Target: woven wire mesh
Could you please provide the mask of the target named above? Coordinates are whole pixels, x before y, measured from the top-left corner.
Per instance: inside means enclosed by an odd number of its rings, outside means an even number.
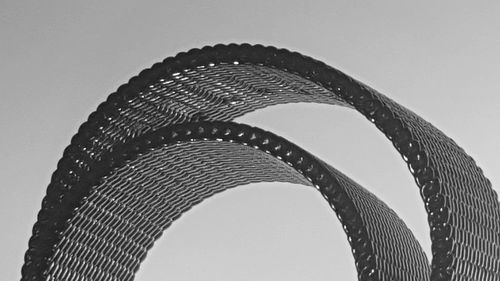
[[[476,163],[458,145],[433,126],[406,108],[340,72],[321,63],[295,53],[258,46],[231,45],[192,51],[167,60],[142,73],[109,97],[80,129],[67,149],[54,174],[36,224],[23,269],[23,280],[51,278],[55,280],[79,277],[83,280],[105,280],[113,277],[130,279],[148,248],[170,221],[141,202],[127,203],[119,208],[112,204],[118,198],[145,196],[150,200],[159,200],[157,187],[163,184],[147,181],[146,172],[139,173],[130,167],[126,170],[137,186],[150,185],[156,192],[124,194],[114,191],[96,196],[96,188],[87,182],[100,174],[94,168],[117,152],[117,147],[128,144],[136,138],[166,127],[187,122],[208,121],[229,121],[248,112],[276,104],[303,102],[325,103],[352,107],[361,112],[388,137],[407,163],[420,189],[428,215],[431,232],[433,258],[431,280],[500,280],[500,208],[496,194]],[[357,268],[361,280],[428,280],[428,266],[418,266],[426,261],[404,254],[409,249],[419,252],[418,243],[414,243],[410,234],[399,235],[405,228],[393,213],[388,212],[384,218],[363,219],[370,242],[371,252],[376,253],[367,264],[374,264],[375,268],[362,266]],[[100,255],[89,250],[81,250],[82,244],[67,238],[75,224],[69,222],[83,222],[83,226],[100,226],[95,231],[111,226],[137,223],[126,237],[116,236],[128,251],[124,259],[117,262],[114,258],[121,250]],[[164,204],[172,204],[181,209],[204,198],[207,186],[223,186],[216,174],[198,162],[185,160],[195,170],[204,172],[192,176],[202,187],[197,192],[172,190],[183,194],[189,198]],[[369,218],[370,211],[377,210],[378,200],[366,200],[371,197],[360,192],[348,194],[358,212]],[[242,171],[229,164],[223,167],[211,165],[206,165],[232,177]],[[178,186],[170,173],[188,169],[184,166],[165,174],[169,186]],[[287,179],[276,177],[264,180],[294,181],[299,179],[286,172]],[[86,210],[98,217],[85,221],[80,214]],[[85,238],[88,243],[95,243],[95,234],[90,231]],[[156,226],[146,224],[153,218],[164,223]],[[340,173],[330,170],[340,183],[344,180]],[[85,233],[85,227],[77,227],[74,233]],[[70,269],[79,265],[78,271],[85,275],[79,275]],[[99,271],[99,267],[112,268],[111,272]],[[62,215],[53,215],[58,210],[68,210]],[[110,186],[125,184],[116,179]],[[205,159],[195,151],[194,159]],[[349,193],[348,185],[342,184],[345,192]],[[181,189],[189,189],[191,185],[186,183]],[[354,253],[356,261],[362,253]],[[384,237],[375,244],[375,237]],[[69,244],[63,248],[59,247],[63,242]],[[101,215],[105,223],[98,222]],[[92,255],[101,257],[94,261]]]

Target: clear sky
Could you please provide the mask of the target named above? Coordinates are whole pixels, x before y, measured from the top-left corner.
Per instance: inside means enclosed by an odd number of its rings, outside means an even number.
[[[5,281],[19,279],[24,254],[34,221],[51,175],[62,152],[79,126],[106,96],[141,70],[166,57],[191,48],[220,43],[245,42],[284,47],[320,59],[366,83],[421,115],[454,139],[474,158],[499,192],[500,188],[500,82],[500,6],[499,2],[463,1],[380,1],[369,3],[346,1],[269,1],[1,1],[0,7],[0,81],[2,86],[0,108],[0,218],[2,225],[0,236],[0,270]],[[243,187],[223,193],[194,208],[166,231],[144,264],[136,280],[274,280],[356,280],[353,259],[339,223],[318,192],[310,188],[285,184],[263,184]],[[425,212],[416,187],[403,161],[382,134],[356,112],[341,107],[298,104],[268,108],[237,119],[278,133],[313,153],[367,187],[394,209],[409,225],[427,252],[430,248]],[[319,138],[314,133],[328,131]]]

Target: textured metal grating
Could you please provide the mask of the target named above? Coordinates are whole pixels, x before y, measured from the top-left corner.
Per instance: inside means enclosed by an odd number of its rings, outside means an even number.
[[[53,176],[33,231],[22,272],[22,280],[131,280],[148,250],[166,227],[192,206],[220,191],[246,183],[264,181],[284,181],[312,185],[318,188],[332,207],[343,225],[352,248],[360,280],[500,280],[500,208],[496,193],[475,163],[455,142],[417,115],[367,86],[322,63],[296,53],[269,47],[242,45],[220,45],[180,54],[146,70],[113,93],[81,127],[64,153]],[[312,102],[348,106],[359,111],[385,134],[406,162],[420,189],[428,216],[431,233],[433,258],[430,266],[420,247],[411,233],[393,211],[373,195],[336,170],[285,140],[256,128],[227,122],[246,113],[268,106],[295,102]]]

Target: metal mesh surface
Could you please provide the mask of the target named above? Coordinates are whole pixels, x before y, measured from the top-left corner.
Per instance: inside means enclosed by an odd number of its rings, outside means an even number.
[[[239,145],[207,141],[173,145],[147,154],[118,169],[101,184],[96,189],[74,216],[61,241],[57,247],[60,251],[54,256],[49,280],[131,280],[135,271],[153,243],[175,219],[199,201],[225,189],[254,182],[277,181],[311,184],[290,167],[277,159],[258,155],[252,149]],[[88,264],[97,264],[89,268]],[[68,264],[67,259],[73,260]]]
[[[500,205],[490,183],[473,161],[453,140],[409,110],[340,72],[317,61],[285,50],[245,45],[220,46],[191,51],[170,58],[135,77],[107,99],[80,129],[65,152],[51,181],[34,229],[23,267],[23,280],[130,280],[148,249],[164,228],[187,209],[217,191],[254,181],[287,181],[314,185],[318,187],[347,228],[346,233],[352,246],[360,280],[492,280],[500,280]],[[330,182],[324,182],[313,168],[310,172],[299,159],[285,160],[287,156],[272,152],[261,138],[257,149],[268,153],[257,153],[244,145],[255,140],[230,133],[224,135],[197,133],[183,136],[186,144],[171,145],[161,149],[153,145],[169,143],[169,139],[156,132],[175,125],[180,131],[187,122],[226,121],[263,107],[293,102],[309,102],[333,104],[351,107],[361,112],[385,134],[405,160],[421,191],[430,224],[433,256],[432,266],[428,266],[419,245],[396,214],[371,194],[348,179],[339,172],[306,154],[311,163],[324,169],[323,178],[330,178]],[[218,139],[240,143],[232,144],[212,141]],[[169,138],[175,139],[183,134],[174,132]],[[191,182],[181,181],[188,175]],[[181,161],[174,161],[175,157],[183,157]],[[260,173],[263,169],[274,173]],[[220,128],[228,125],[217,123]]]

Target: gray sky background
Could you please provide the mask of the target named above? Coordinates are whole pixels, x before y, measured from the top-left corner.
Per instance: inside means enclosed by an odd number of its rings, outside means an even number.
[[[219,43],[246,42],[283,47],[314,57],[357,78],[418,113],[453,138],[474,158],[498,191],[500,187],[500,133],[497,126],[500,115],[500,2],[462,1],[378,1],[374,3],[343,1],[10,1],[0,1],[0,81],[2,86],[0,108],[0,219],[3,227],[0,236],[0,268],[3,280],[18,280],[24,254],[34,221],[51,175],[60,156],[79,126],[108,94],[141,70],[166,57],[191,48]],[[320,195],[310,188],[281,184],[265,184],[238,188],[219,195],[198,206],[167,230],[142,267],[136,280],[356,280],[353,259],[339,223]],[[425,213],[415,184],[401,158],[377,129],[354,111],[337,107],[299,104],[268,108],[237,119],[278,133],[338,168],[380,197],[406,221],[426,250],[430,249]]]

